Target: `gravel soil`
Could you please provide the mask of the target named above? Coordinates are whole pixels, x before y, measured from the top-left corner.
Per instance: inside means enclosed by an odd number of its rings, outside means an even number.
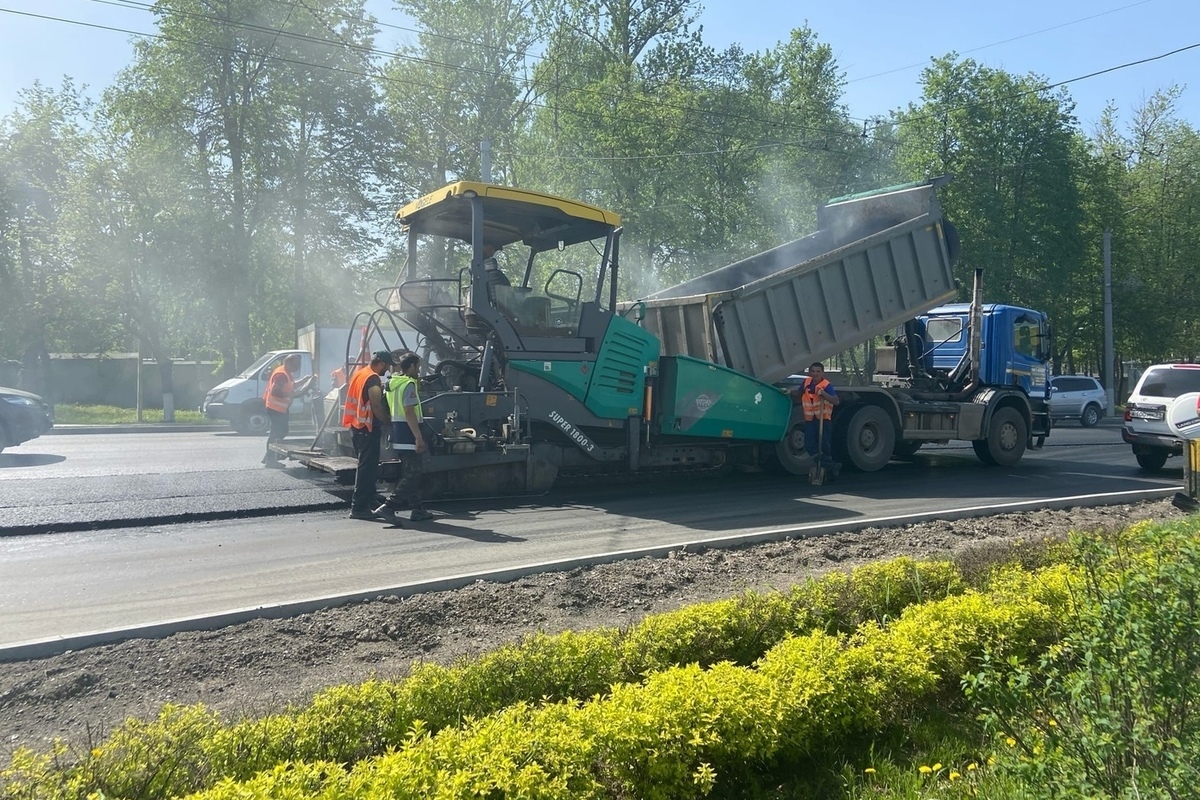
[[[181,633],[159,640],[132,640],[24,662],[0,663],[0,767],[18,745],[42,749],[56,736],[82,748],[101,739],[128,716],[151,718],[164,703],[205,703],[232,721],[300,704],[322,688],[366,679],[403,677],[415,661],[451,663],[532,633],[629,625],[650,614],[739,594],[746,590],[785,589],[811,576],[899,555],[970,557],[995,546],[1081,531],[1114,530],[1136,520],[1176,518],[1183,515],[1164,500],[1131,505],[1025,512],[951,522],[934,522],[788,540],[733,549],[686,552],[528,577],[511,583],[478,583],[462,589],[404,598],[387,597],[280,620],[261,620],[213,631]]]

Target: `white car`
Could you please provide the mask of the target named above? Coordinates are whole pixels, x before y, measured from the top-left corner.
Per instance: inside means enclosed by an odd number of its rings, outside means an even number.
[[[1082,375],[1060,375],[1052,378],[1050,382],[1051,394],[1049,404],[1051,417],[1056,420],[1063,419],[1078,419],[1083,427],[1093,427],[1099,422],[1107,405],[1105,388],[1093,377]]]
[[[1186,363],[1170,363],[1152,366],[1143,373],[1126,404],[1122,439],[1130,445],[1139,464],[1144,470],[1155,471],[1162,469],[1168,457],[1181,454],[1183,447],[1182,439],[1175,435],[1166,421],[1166,411],[1172,400],[1184,394],[1200,391],[1200,364]]]

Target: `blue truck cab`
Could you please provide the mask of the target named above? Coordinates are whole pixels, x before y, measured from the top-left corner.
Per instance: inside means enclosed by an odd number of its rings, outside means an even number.
[[[1006,304],[984,304],[982,308],[980,382],[985,386],[1019,388],[1032,400],[1049,401],[1049,371],[1047,363],[1050,355],[1051,329],[1045,313]],[[918,318],[919,327],[924,331],[925,341],[923,352],[926,368],[947,371],[952,370],[968,355],[970,304],[950,304],[935,308]]]

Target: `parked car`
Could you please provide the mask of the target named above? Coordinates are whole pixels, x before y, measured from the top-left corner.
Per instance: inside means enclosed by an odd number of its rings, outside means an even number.
[[[1130,445],[1140,466],[1147,471],[1160,471],[1170,456],[1182,454],[1184,441],[1173,434],[1166,420],[1166,410],[1171,401],[1181,395],[1200,391],[1200,364],[1183,363],[1153,365],[1142,374],[1126,404],[1122,437]]]
[[[37,395],[19,390],[0,387],[0,451],[33,439],[48,431],[53,425],[53,414],[50,405]]]
[[[1082,375],[1060,375],[1052,378],[1050,382],[1050,414],[1053,419],[1078,419],[1083,427],[1093,427],[1099,422],[1107,405],[1107,399],[1104,387],[1093,377]]]

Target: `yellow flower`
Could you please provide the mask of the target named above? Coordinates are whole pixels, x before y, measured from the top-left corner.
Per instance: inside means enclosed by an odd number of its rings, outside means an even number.
[[[932,768],[933,771],[939,771],[944,766],[940,763],[935,763]]]
[[[971,762],[967,767],[968,771],[973,771],[977,769],[979,765],[975,762]]]
[[[921,774],[928,774],[933,771],[928,765],[922,765],[918,767]]]
[[[989,756],[987,759],[986,763],[990,766],[995,764],[995,760],[994,756]]]
[[[960,773],[956,771],[951,771],[948,776],[950,781],[953,781],[961,777]]]
[[[871,767],[869,767],[864,769],[864,773],[867,774],[875,774],[876,772],[875,768]]]
[[[1049,727],[1057,727],[1057,722],[1053,719],[1049,719],[1047,723]]]
[[[1009,747],[1014,747],[1016,744],[1016,739],[1010,736],[1006,738],[1006,742]]]

